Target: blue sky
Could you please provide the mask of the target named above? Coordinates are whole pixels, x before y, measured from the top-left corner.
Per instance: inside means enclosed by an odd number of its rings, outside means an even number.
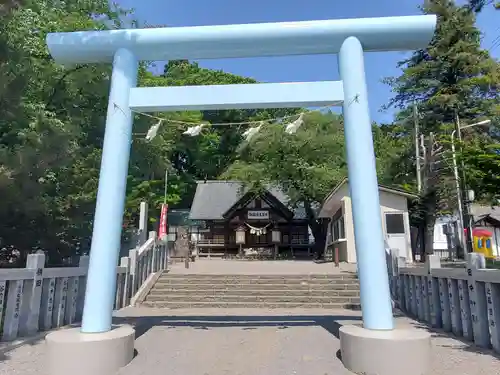
[[[354,0],[346,1],[324,0],[254,0],[250,1],[236,0],[116,0],[123,8],[135,8],[135,17],[151,25],[165,25],[170,27],[249,23],[372,17],[414,15],[420,14],[418,7],[424,0]],[[201,66],[214,69],[219,69],[236,74],[253,78],[262,82],[283,82],[333,80],[338,79],[337,60],[335,55],[320,55],[318,56],[304,56],[214,60],[199,61]],[[385,76],[400,75],[396,65],[405,53],[368,53],[365,60],[371,112],[372,119],[378,122],[390,122],[393,117],[392,111],[380,112],[381,107],[388,102],[391,96],[390,88],[379,81]],[[484,34],[483,47],[490,48],[495,37],[500,36],[500,10],[496,11],[490,6],[478,17],[478,26]],[[500,57],[500,46],[491,52],[496,58]]]

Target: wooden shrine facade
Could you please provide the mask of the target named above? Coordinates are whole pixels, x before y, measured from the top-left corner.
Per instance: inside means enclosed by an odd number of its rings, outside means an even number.
[[[309,240],[309,232],[304,210],[300,207],[293,209],[287,206],[287,197],[278,189],[270,188],[258,194],[251,192],[245,192],[241,183],[230,181],[206,181],[198,182],[197,189],[190,214],[190,219],[197,220],[204,220],[206,225],[197,242],[197,251],[200,256],[209,254],[216,255],[253,255],[257,253],[262,253],[277,256],[288,254],[295,256],[309,256],[311,244]]]

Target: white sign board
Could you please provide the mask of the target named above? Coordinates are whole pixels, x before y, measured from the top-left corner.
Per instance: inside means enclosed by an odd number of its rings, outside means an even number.
[[[247,214],[247,218],[253,220],[268,220],[269,218],[269,211],[263,210],[254,210],[252,211],[248,211]]]

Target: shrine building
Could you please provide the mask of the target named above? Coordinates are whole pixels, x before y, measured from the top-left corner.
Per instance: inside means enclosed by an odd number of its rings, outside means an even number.
[[[303,206],[292,208],[288,205],[289,199],[279,188],[270,187],[259,193],[251,192],[244,188],[242,182],[234,181],[211,180],[213,181],[198,181],[196,191],[190,211],[189,220],[204,221],[204,228],[199,230],[199,237],[195,244],[198,257],[211,257],[254,256],[306,258],[311,256],[311,250],[313,242],[310,238],[307,219]]]

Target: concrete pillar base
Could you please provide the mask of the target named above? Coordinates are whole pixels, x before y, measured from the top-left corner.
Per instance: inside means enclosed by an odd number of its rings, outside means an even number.
[[[127,365],[134,358],[134,349],[135,331],[131,326],[127,325],[121,326],[114,326],[110,332],[92,334],[86,333],[82,333],[79,328],[74,328],[53,332],[46,336],[46,343],[48,350],[48,363],[49,369],[48,373],[52,375],[107,375],[114,374],[121,368]]]
[[[359,326],[348,325],[340,327],[340,342],[342,362],[347,369],[357,374],[376,375],[423,375],[429,373],[431,356],[431,337],[429,332],[416,329],[396,329],[389,331],[368,330]]]

